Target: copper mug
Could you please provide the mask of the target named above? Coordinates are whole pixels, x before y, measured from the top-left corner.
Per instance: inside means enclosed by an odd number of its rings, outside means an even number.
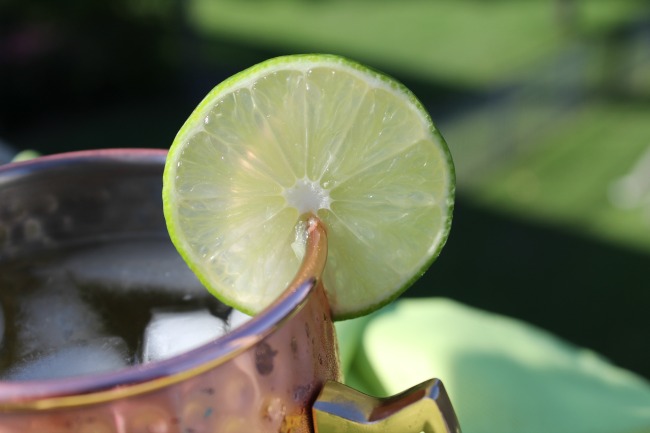
[[[393,397],[376,398],[365,395],[343,385],[337,350],[336,336],[320,277],[327,257],[327,233],[318,220],[314,218],[309,222],[310,231],[304,260],[294,280],[277,301],[247,323],[221,337],[188,352],[168,359],[109,372],[58,379],[15,381],[0,381],[0,433],[94,433],[309,432],[413,432],[444,433],[461,432],[457,420],[441,381],[433,379]],[[161,184],[166,151],[147,149],[112,149],[61,154],[0,166],[0,261],[90,240],[168,235],[162,213]]]

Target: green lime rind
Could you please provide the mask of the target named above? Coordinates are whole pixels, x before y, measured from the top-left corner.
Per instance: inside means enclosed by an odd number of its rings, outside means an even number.
[[[223,289],[206,275],[200,264],[195,261],[194,252],[188,243],[178,224],[177,205],[175,198],[174,186],[176,175],[176,166],[173,162],[178,160],[178,153],[183,151],[186,140],[202,127],[203,121],[216,102],[223,96],[250,85],[258,77],[271,73],[274,69],[281,70],[288,66],[293,70],[308,69],[315,66],[340,65],[344,66],[346,71],[356,71],[364,81],[376,80],[377,84],[388,87],[394,95],[402,97],[414,106],[419,116],[428,129],[429,137],[435,144],[445,160],[442,165],[446,170],[447,190],[441,208],[446,207],[442,213],[444,217],[435,240],[435,249],[428,251],[427,257],[417,272],[413,273],[392,290],[385,290],[377,301],[359,308],[347,304],[344,309],[333,305],[333,315],[336,320],[345,320],[365,315],[380,308],[394,300],[417,281],[438,257],[449,235],[454,205],[455,187],[455,173],[452,158],[444,139],[434,125],[429,115],[421,103],[410,90],[393,78],[348,59],[338,56],[323,54],[307,54],[279,57],[268,60],[236,74],[216,86],[199,104],[179,131],[170,149],[163,177],[163,208],[170,237],[175,246],[190,268],[209,291],[223,302],[249,314],[253,314],[257,312],[240,301],[237,292]]]

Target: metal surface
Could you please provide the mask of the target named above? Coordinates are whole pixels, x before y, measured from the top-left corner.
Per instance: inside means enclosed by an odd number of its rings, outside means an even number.
[[[460,433],[460,427],[450,401],[442,383],[436,379],[431,379],[397,395],[385,398],[372,397],[336,382],[326,383],[312,408],[314,420],[315,433],[422,433]]]

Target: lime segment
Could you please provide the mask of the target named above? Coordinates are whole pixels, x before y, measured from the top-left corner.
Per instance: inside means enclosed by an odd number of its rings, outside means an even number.
[[[179,132],[169,152],[164,177],[163,195],[165,216],[173,243],[206,287],[224,302],[252,315],[276,299],[293,278],[301,262],[295,248],[302,215],[313,212],[327,227],[329,244],[324,283],[335,319],[345,319],[368,313],[391,301],[417,279],[438,255],[450,230],[454,196],[454,171],[448,148],[420,103],[405,87],[392,79],[349,60],[329,55],[300,55],[275,58],[255,66],[224,81],[206,96]]]

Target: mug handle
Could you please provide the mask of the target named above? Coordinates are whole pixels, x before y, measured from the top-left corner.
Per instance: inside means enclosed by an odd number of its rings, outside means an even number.
[[[325,384],[312,407],[314,433],[461,433],[459,424],[449,398],[441,381],[437,379],[430,379],[399,394],[384,398],[377,398],[364,394],[338,382],[330,381]]]
[[[335,381],[326,382],[312,407],[314,433],[461,433],[456,416],[442,382],[437,379],[431,379],[392,397],[380,398],[369,396]],[[302,264],[288,290],[306,280],[320,280],[327,257],[327,235],[324,226],[315,215],[308,214],[303,217],[307,223],[307,240]]]

